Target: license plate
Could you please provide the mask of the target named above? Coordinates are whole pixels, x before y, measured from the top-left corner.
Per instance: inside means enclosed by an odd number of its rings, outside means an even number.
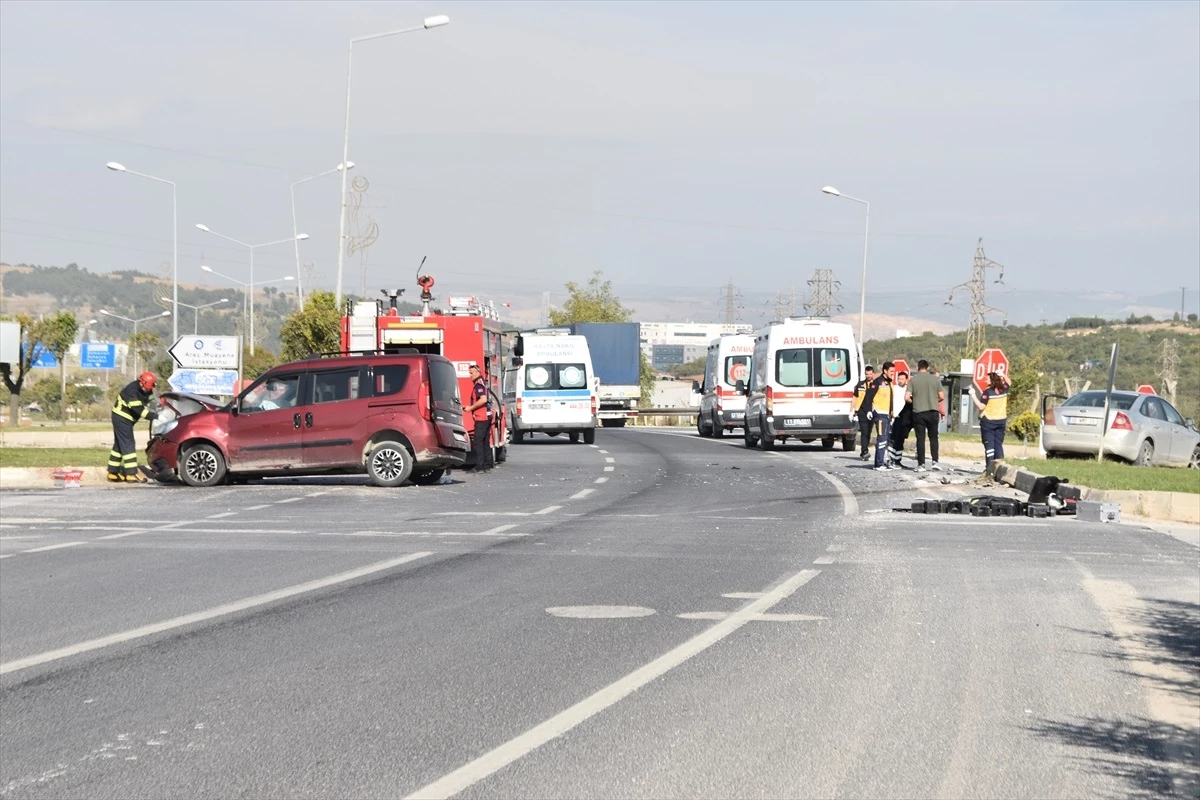
[[[1086,417],[1068,417],[1067,420],[1068,424],[1073,425],[1095,426],[1099,424],[1099,420],[1097,419]]]
[[[528,406],[530,411],[546,411],[550,410],[551,406],[550,402],[531,402]]]
[[[807,418],[787,418],[785,421],[785,427],[812,427],[812,420]]]
[[[744,412],[732,412],[728,415],[731,420],[740,420],[744,419]]]

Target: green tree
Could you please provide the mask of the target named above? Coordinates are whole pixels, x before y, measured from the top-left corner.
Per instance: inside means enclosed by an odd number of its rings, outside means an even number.
[[[704,372],[707,360],[706,357],[701,357],[691,361],[672,366],[668,369],[668,373],[674,377],[680,377],[699,374]]]
[[[259,346],[252,355],[247,347],[243,349],[242,360],[243,379],[251,381],[256,379],[273,367],[280,363],[278,358],[273,352]]]
[[[60,411],[64,408],[62,399],[65,394],[66,380],[66,357],[78,334],[79,328],[78,320],[71,311],[61,311],[52,316],[44,318],[41,322],[42,330],[38,341],[58,360],[60,371],[60,389],[58,395],[58,403]],[[66,413],[59,413],[64,425],[66,421]]]
[[[550,309],[549,320],[552,325],[559,326],[579,322],[615,323],[632,321],[633,310],[625,307],[613,291],[611,281],[603,279],[602,271],[595,271],[584,287],[572,281],[565,284],[569,296],[561,309]],[[640,394],[639,406],[651,407],[654,387],[654,371],[645,354],[640,352],[640,368],[639,372]]]
[[[283,361],[293,361],[305,358],[315,353],[341,351],[340,334],[341,315],[333,292],[318,290],[311,293],[304,306],[291,313],[284,322],[280,332],[281,348],[280,354]]]
[[[77,331],[77,323],[70,312],[60,312],[55,315],[36,319],[30,314],[18,314],[15,318],[20,327],[21,340],[24,344],[18,363],[14,365],[4,364],[0,365],[0,377],[9,393],[10,409],[10,424],[18,425],[20,417],[21,394],[24,383],[32,369],[32,365],[42,354],[50,349],[47,342],[57,342],[66,327],[67,317],[74,323]],[[12,375],[15,367],[16,375]]]
[[[151,331],[140,331],[130,338],[129,347],[135,354],[134,373],[139,374],[144,369],[143,365],[150,366],[158,352],[161,342],[159,335]]]

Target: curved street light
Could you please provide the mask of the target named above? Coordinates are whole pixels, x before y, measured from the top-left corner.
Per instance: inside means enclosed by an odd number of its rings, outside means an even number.
[[[291,196],[291,206],[293,225],[293,234],[296,238],[295,249],[296,274],[297,286],[297,297],[302,308],[304,301],[299,251],[299,240],[295,199],[295,190],[298,185],[341,171],[354,169],[355,165],[351,160],[343,164],[339,164],[334,168],[300,180],[292,183],[290,188]]]
[[[177,205],[177,188],[175,182],[154,176],[130,170],[119,162],[111,161],[105,165],[109,170],[137,176],[153,181],[170,185],[172,189],[173,205],[173,247],[172,270],[172,299],[173,323],[172,332],[173,340],[178,338],[178,238]]]
[[[860,348],[864,342],[865,301],[867,266],[867,258],[869,239],[869,227],[870,205],[868,201],[842,193],[834,187],[828,185],[822,188],[822,192],[831,196],[840,197],[865,205],[866,215],[862,276],[862,281],[860,295],[860,314],[858,338]]]

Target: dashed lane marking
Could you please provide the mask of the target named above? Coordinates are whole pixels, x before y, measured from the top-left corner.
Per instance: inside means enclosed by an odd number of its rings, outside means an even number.
[[[607,482],[609,479],[606,477],[600,477],[596,479],[595,479],[594,483],[598,484],[602,484]]]
[[[602,449],[601,450],[600,448],[599,453],[607,455],[609,451]]]
[[[515,524],[506,524],[495,527],[481,533],[480,535],[496,535],[503,534],[519,526]]]
[[[802,614],[784,613],[759,613],[748,618],[753,621],[796,622],[811,621],[822,621],[828,619],[827,617]],[[691,612],[676,614],[677,618],[691,620],[725,620],[738,612],[713,611],[711,612]]]
[[[547,515],[552,513],[561,509],[563,507],[560,505],[552,505],[535,512],[534,511],[534,515]]]
[[[433,555],[430,551],[421,551],[367,565],[363,567],[246,598],[241,600],[87,641],[0,664],[0,675],[7,674],[81,654],[236,613],[384,571]]]
[[[193,521],[188,521],[184,520],[166,524],[150,528],[119,533],[98,537],[98,540],[108,540],[124,538],[151,532],[175,529],[186,525],[193,524]]]
[[[605,472],[610,472],[614,471],[615,468],[612,466],[605,466],[604,469]]]
[[[721,595],[722,597],[730,599],[758,599],[764,596],[764,592],[729,592]]]
[[[297,502],[306,499],[303,497],[293,497],[275,501],[275,504],[283,504]]]
[[[791,576],[756,600],[659,657],[603,688],[581,701],[474,760],[410,794],[408,798],[448,798],[472,786],[612,706],[642,687],[726,638],[756,617],[790,596],[820,573],[816,570],[803,570]]]
[[[223,512],[210,515],[206,518],[211,519],[219,519],[228,517],[236,515],[239,512],[233,511]]]
[[[610,464],[615,463],[615,458],[614,458],[610,456],[605,458],[605,462]]]
[[[599,445],[592,444],[587,446],[598,449],[599,447]]]
[[[241,510],[243,511],[254,511],[269,508],[271,504],[259,504],[261,505],[249,506]]]
[[[835,563],[835,558],[831,556],[821,556],[814,560],[812,564],[821,565],[826,565]]]
[[[595,492],[595,489],[588,488],[590,489],[584,489],[570,496],[570,500],[576,500],[585,498]]]

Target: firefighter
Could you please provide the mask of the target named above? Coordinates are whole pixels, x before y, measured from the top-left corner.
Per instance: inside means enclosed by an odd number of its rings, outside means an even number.
[[[139,473],[134,430],[135,423],[144,417],[152,423],[158,414],[149,406],[156,383],[156,377],[152,372],[146,371],[122,389],[111,411],[111,418],[114,434],[114,444],[108,461],[107,478],[110,482],[146,482],[146,478]]]
[[[488,472],[494,467],[494,456],[490,440],[490,431],[492,423],[492,407],[487,383],[479,366],[472,363],[469,368],[469,374],[472,381],[472,401],[465,410],[472,413],[474,424],[473,450],[475,472]]]

